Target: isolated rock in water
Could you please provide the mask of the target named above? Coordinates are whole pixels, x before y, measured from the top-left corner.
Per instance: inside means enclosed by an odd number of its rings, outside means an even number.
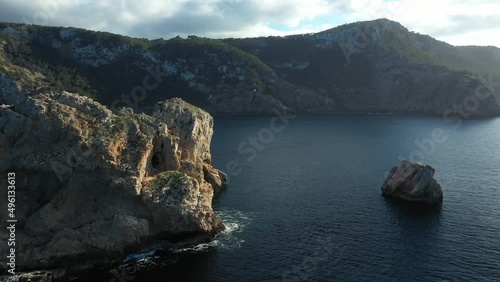
[[[383,195],[398,199],[415,202],[419,202],[431,204],[438,204],[442,202],[443,196],[443,192],[440,185],[433,177],[435,169],[428,165],[425,165],[417,162],[413,163],[407,160],[403,160],[399,165],[393,167],[381,188]]]

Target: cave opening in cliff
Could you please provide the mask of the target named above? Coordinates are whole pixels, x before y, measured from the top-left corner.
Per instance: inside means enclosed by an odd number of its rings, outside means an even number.
[[[151,161],[153,168],[157,168],[160,164],[160,161],[157,155],[156,154],[152,157],[152,161]]]

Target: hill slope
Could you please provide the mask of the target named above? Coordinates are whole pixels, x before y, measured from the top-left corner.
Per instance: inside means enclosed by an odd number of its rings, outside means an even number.
[[[54,89],[75,92],[91,97],[113,108],[126,106],[147,111],[155,102],[173,97],[180,97],[214,114],[266,114],[276,110],[304,113],[385,112],[436,114],[440,115],[464,106],[472,115],[499,115],[500,111],[498,99],[500,70],[500,49],[493,47],[455,47],[427,36],[411,32],[396,22],[381,19],[375,21],[352,23],[319,33],[294,36],[219,40],[196,37],[150,40],[71,28],[31,26],[18,24],[0,24],[0,88],[4,95],[13,82],[24,94]]]

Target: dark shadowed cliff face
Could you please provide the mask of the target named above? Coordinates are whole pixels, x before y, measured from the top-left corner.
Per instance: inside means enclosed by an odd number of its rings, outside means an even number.
[[[398,23],[383,19],[376,21],[353,23],[315,34],[280,37],[217,40],[191,36],[185,39],[155,40],[137,39],[105,33],[97,33],[79,29],[0,24],[0,40],[3,51],[0,55],[0,71],[10,77],[28,92],[51,89],[71,91],[93,97],[111,107],[127,106],[134,108],[152,107],[156,101],[178,96],[215,114],[264,114],[276,109],[303,113],[388,112],[435,114],[441,115],[462,110],[473,115],[496,115],[500,113],[498,99],[500,75],[500,49],[493,47],[455,47],[426,36],[410,32]]]
[[[400,24],[387,20],[355,23],[342,26],[316,34],[281,37],[238,39],[226,40],[231,44],[257,56],[268,65],[282,78],[296,85],[306,87],[325,97],[325,103],[322,108],[302,110],[317,111],[321,109],[344,112],[390,112],[440,114],[469,100],[479,101],[474,114],[499,114],[499,106],[494,87],[499,87],[500,67],[500,49],[483,47],[455,47],[428,37],[410,32]]]

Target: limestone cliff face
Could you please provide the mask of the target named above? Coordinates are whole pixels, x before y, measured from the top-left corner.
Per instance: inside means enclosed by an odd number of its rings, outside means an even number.
[[[0,107],[0,170],[3,178],[8,170],[15,172],[17,181],[17,270],[46,269],[72,269],[83,268],[89,263],[114,261],[131,251],[150,246],[159,241],[195,237],[205,241],[225,227],[215,215],[211,207],[214,190],[221,189],[226,179],[224,174],[211,166],[210,144],[213,121],[209,114],[179,99],[160,102],[151,115],[137,114],[125,109],[115,113],[91,99],[74,94],[64,92],[33,95],[20,102],[13,100],[15,96],[4,92],[2,97],[10,106]],[[0,252],[5,253],[6,244],[1,244]],[[1,197],[1,206],[5,206],[5,197]],[[5,266],[5,257],[1,257],[1,266]],[[6,223],[5,212],[0,220]],[[2,230],[2,242],[6,235]]]

